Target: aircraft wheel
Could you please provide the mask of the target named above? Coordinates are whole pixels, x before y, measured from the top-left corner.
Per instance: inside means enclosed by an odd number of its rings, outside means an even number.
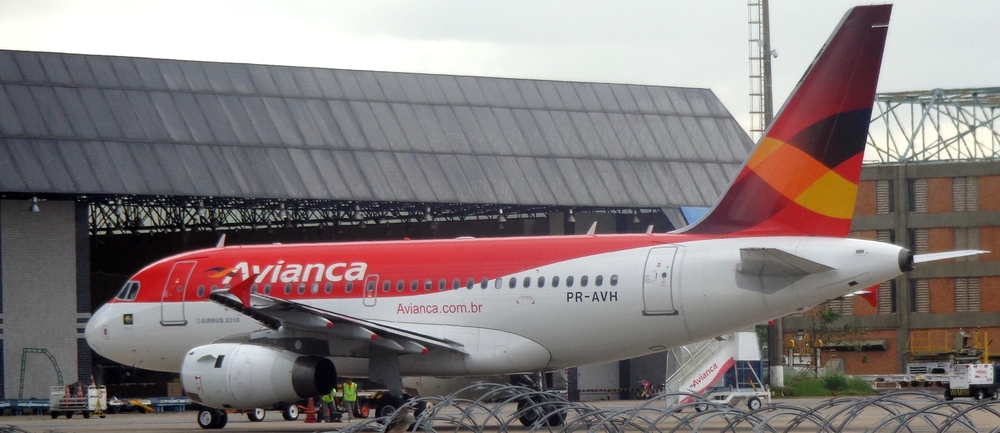
[[[529,427],[535,424],[541,416],[545,417],[543,424],[552,427],[557,427],[562,425],[565,420],[565,413],[561,412],[555,413],[560,407],[556,402],[548,403],[548,399],[541,397],[541,403],[537,405],[534,398],[523,399],[518,402],[517,411],[520,412],[526,408],[535,407],[520,414],[519,420],[523,426]]]
[[[221,429],[227,424],[228,416],[226,413],[213,409],[207,408],[203,408],[198,412],[197,421],[200,427],[204,429]]]
[[[759,410],[761,408],[762,404],[759,398],[755,397],[750,397],[752,398],[748,399],[747,405],[750,410],[753,411]]]
[[[213,428],[215,417],[212,410],[206,408],[199,410],[197,417],[197,421],[200,427],[204,429],[209,429]]]
[[[403,401],[401,398],[392,396],[387,394],[387,395],[379,399],[377,403],[376,414],[378,418],[391,416],[395,411],[403,405]]]
[[[251,411],[247,413],[248,419],[252,422],[260,422],[264,420],[266,413],[265,409],[261,408],[256,408]]]
[[[287,421],[293,421],[298,418],[299,414],[298,406],[295,404],[289,404],[282,409],[282,414],[283,418]]]
[[[694,407],[697,413],[698,412],[704,412],[708,410],[708,405],[706,404],[698,404]]]

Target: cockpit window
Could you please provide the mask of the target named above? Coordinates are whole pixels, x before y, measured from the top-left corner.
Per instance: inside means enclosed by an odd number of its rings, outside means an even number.
[[[115,299],[125,301],[131,301],[136,299],[140,286],[139,282],[135,281],[127,281],[115,297]]]

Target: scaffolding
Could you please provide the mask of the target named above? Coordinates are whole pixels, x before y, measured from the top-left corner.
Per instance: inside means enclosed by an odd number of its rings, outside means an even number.
[[[866,162],[882,163],[937,162],[967,160],[994,160],[1000,156],[1000,87],[915,91],[877,94],[868,139],[868,150],[865,157]]]

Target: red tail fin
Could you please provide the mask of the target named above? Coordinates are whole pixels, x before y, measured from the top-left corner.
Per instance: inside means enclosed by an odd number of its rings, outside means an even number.
[[[891,5],[856,7],[847,13],[745,163],[741,171],[720,200],[706,216],[681,232],[701,234],[847,236],[851,222],[865,145],[891,9]]]

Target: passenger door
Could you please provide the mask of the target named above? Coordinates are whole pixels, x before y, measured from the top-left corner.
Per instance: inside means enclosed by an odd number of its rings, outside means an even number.
[[[197,262],[195,261],[181,261],[175,263],[167,279],[161,298],[161,325],[166,326],[182,326],[187,324],[184,306],[187,284]]]

